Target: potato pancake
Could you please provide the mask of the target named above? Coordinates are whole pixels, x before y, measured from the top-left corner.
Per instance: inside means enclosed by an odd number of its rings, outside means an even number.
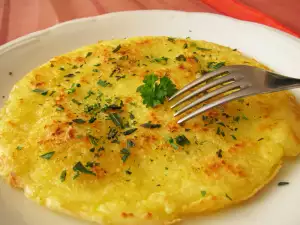
[[[0,113],[0,174],[14,187],[22,189],[27,197],[49,208],[102,224],[165,224],[175,222],[189,215],[216,210],[238,203],[251,197],[274,177],[280,168],[284,156],[295,156],[299,153],[300,133],[300,109],[293,95],[288,92],[283,92],[250,97],[231,102],[213,109],[179,126],[166,98],[200,75],[224,66],[240,64],[256,66],[262,68],[267,68],[255,60],[242,55],[239,51],[208,42],[166,37],[138,37],[120,40],[103,41],[54,58],[45,64],[33,70],[15,85],[8,100]]]

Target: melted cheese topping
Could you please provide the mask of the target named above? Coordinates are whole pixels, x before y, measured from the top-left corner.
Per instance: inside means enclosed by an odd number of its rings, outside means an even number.
[[[160,77],[168,76],[178,89],[195,79],[197,73],[202,74],[210,70],[212,65],[222,62],[226,65],[243,64],[266,68],[253,59],[247,58],[237,51],[208,42],[162,37],[144,37],[131,39],[100,42],[54,58],[49,62],[33,70],[17,83],[0,115],[0,173],[15,187],[23,188],[26,196],[52,209],[104,224],[158,224],[175,221],[190,214],[220,209],[251,197],[275,175],[280,166],[283,156],[294,156],[298,154],[300,137],[299,127],[300,109],[291,93],[283,92],[250,97],[223,105],[189,121],[182,126],[178,125],[168,102],[153,108],[147,108],[137,90],[146,75],[153,73]],[[191,143],[181,147],[175,140],[179,135],[184,135]],[[154,124],[161,124],[160,128],[148,129],[140,125],[150,121]],[[118,127],[110,117],[114,113],[122,122],[125,128]],[[138,128],[133,133],[125,135],[127,130]],[[182,54],[185,60],[175,59]]]

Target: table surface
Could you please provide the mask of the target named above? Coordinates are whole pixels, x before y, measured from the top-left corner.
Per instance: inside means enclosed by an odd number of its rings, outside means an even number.
[[[199,0],[0,0],[0,45],[16,38],[35,31],[46,28],[55,24],[77,18],[99,15],[104,13],[131,10],[162,9],[167,9],[188,11],[203,12],[220,13],[210,6]],[[237,2],[244,4],[262,12],[266,15],[270,16],[286,27],[296,32],[300,33],[300,0],[234,0]]]

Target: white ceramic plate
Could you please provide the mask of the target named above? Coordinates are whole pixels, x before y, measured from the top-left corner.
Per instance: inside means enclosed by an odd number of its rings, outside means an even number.
[[[96,17],[76,20],[61,24],[42,31],[25,36],[0,47],[0,108],[14,83],[32,69],[47,61],[54,56],[67,52],[82,46],[106,39],[132,37],[130,36],[159,35],[188,37],[210,41],[235,48],[269,66],[276,71],[286,75],[300,78],[299,66],[300,52],[300,43],[298,39],[274,29],[253,23],[245,22],[218,15],[203,13],[189,13],[173,11],[134,11],[108,14]],[[217,213],[188,220],[182,224],[189,225],[280,225],[284,224],[293,225],[300,225],[299,203],[300,199],[300,158],[287,161],[277,177],[253,199],[245,203]],[[21,192],[12,189],[0,180],[0,225],[7,225],[85,225],[89,223],[52,212],[26,199]],[[289,181],[291,185],[280,187],[276,186],[279,181]]]

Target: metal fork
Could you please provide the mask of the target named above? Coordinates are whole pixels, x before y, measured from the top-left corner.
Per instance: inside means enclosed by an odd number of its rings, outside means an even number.
[[[291,78],[255,67],[243,65],[235,65],[233,66],[228,66],[222,67],[212,72],[206,74],[187,85],[170,97],[169,101],[170,101],[197,86],[197,85],[204,84],[197,89],[180,100],[170,108],[174,108],[187,101],[197,96],[196,100],[180,109],[173,116],[177,116],[183,113],[201,103],[204,103],[211,98],[223,95],[224,96],[197,109],[179,120],[178,123],[180,124],[214,107],[239,98],[258,94],[274,92],[300,87],[300,79]],[[198,97],[199,93],[204,95]],[[209,91],[212,88],[216,89]]]

